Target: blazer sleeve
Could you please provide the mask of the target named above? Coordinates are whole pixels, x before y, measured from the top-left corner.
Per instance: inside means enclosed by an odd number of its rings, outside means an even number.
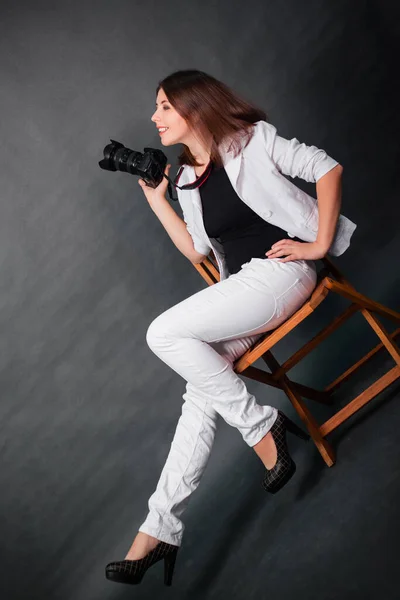
[[[186,199],[182,195],[182,191],[178,188],[176,188],[177,197],[182,211],[182,216],[184,221],[186,225],[186,228],[192,239],[193,243],[194,249],[201,254],[208,255],[212,249],[206,242],[198,233],[194,221],[193,208],[190,204],[190,202],[188,206]]]
[[[265,122],[265,142],[267,151],[280,172],[291,177],[298,177],[313,183],[317,182],[322,176],[339,164],[336,160],[329,156],[324,150],[320,149],[313,145],[309,146],[304,143],[300,143],[295,137],[289,140],[282,137],[277,134],[277,130],[272,124]]]

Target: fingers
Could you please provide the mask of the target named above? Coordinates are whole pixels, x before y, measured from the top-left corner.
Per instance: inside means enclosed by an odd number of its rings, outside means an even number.
[[[274,243],[271,247],[272,248],[277,247],[288,244],[289,243],[293,243],[293,240],[291,239],[285,239],[287,238],[280,240],[279,241]]]
[[[139,185],[143,186],[144,184],[145,186],[147,185],[145,181],[143,179],[139,179],[138,181]],[[168,174],[168,172],[171,166],[171,164],[167,164],[167,165],[164,171],[165,174]]]
[[[292,240],[286,239],[282,239],[284,240],[280,240],[272,245],[270,250],[264,254],[270,258],[275,258],[279,256],[287,255],[294,252],[298,248],[299,243]],[[293,254],[290,255],[293,256]]]
[[[278,259],[277,258],[278,262],[283,262],[281,263],[288,262],[298,260],[300,260],[296,256],[291,254],[291,255],[285,257],[285,258]]]
[[[284,250],[287,251],[289,243],[293,248],[293,244],[292,240],[283,239],[285,240],[280,240],[272,245],[270,250],[265,254],[267,255],[272,254],[276,252]]]
[[[290,251],[289,249],[278,249],[276,250],[269,251],[265,254],[270,258],[280,256],[287,255],[291,252]]]
[[[143,188],[147,188],[149,187],[143,179],[139,179],[138,182],[139,185]],[[167,165],[164,172],[167,176],[169,174],[169,170],[171,166],[171,164],[167,164]],[[156,187],[161,187],[164,183],[164,177],[162,181],[163,182],[160,182],[159,186]],[[168,185],[168,181],[166,179],[165,181],[165,185]]]

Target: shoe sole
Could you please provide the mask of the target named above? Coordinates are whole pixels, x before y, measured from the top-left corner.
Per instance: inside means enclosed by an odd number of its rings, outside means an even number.
[[[128,575],[125,575],[121,573],[115,572],[106,572],[106,578],[111,581],[129,584],[137,584],[141,582],[143,578],[144,577],[134,579]]]

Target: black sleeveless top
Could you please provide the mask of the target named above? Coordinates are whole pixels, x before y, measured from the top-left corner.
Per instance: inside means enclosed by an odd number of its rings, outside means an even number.
[[[202,205],[204,226],[208,236],[217,239],[223,246],[229,274],[237,273],[240,269],[242,264],[249,262],[253,258],[262,258],[268,260],[264,253],[271,249],[271,245],[282,239],[288,238],[287,232],[263,219],[244,202],[237,195],[223,167],[218,170],[213,163],[207,168],[208,176],[199,188]],[[295,236],[294,241],[303,241]]]

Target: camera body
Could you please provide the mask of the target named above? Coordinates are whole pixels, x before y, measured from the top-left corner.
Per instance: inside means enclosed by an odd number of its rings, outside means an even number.
[[[163,178],[167,162],[167,156],[159,149],[149,148],[145,148],[143,153],[129,149],[120,142],[110,139],[111,144],[106,145],[103,151],[104,157],[98,164],[103,169],[110,171],[117,171],[126,172],[138,176],[145,181],[148,186],[155,188],[160,184]]]

